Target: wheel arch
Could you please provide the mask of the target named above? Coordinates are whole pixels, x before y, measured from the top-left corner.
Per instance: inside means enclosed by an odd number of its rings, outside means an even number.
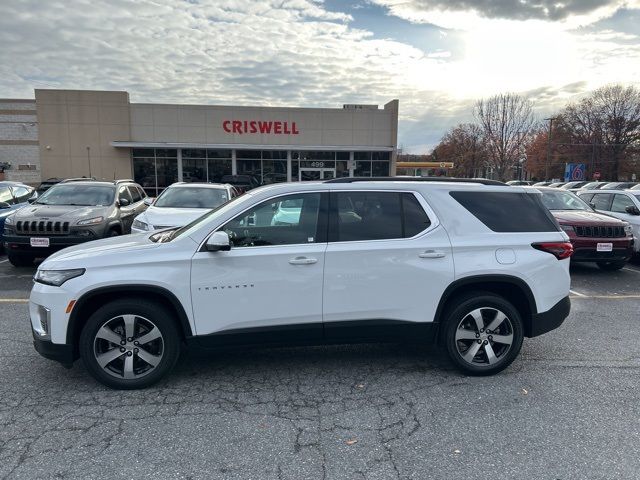
[[[91,314],[101,306],[113,300],[128,298],[144,299],[156,302],[173,312],[177,321],[179,330],[184,340],[193,336],[189,319],[182,304],[173,293],[163,287],[148,285],[129,284],[103,287],[98,288],[85,293],[77,300],[71,313],[67,329],[66,343],[73,346],[74,358],[78,356],[78,341],[82,328]]]
[[[440,324],[443,320],[443,316],[456,297],[475,290],[493,293],[501,296],[513,303],[522,316],[525,337],[531,337],[533,332],[532,324],[534,315],[538,313],[534,295],[529,286],[520,278],[508,275],[475,275],[456,280],[445,289],[437,308],[434,320]]]

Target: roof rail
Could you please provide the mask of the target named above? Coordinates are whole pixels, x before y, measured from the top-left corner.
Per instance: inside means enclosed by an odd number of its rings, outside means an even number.
[[[475,183],[484,185],[499,186],[508,186],[506,183],[495,180],[484,179],[480,178],[467,178],[445,177],[433,177],[404,176],[400,177],[344,177],[336,178],[324,181],[324,183],[345,183],[368,182],[443,182],[466,183]]]
[[[114,182],[112,183],[117,184],[123,182],[134,182],[134,180],[130,179],[117,179],[119,180],[114,180]]]
[[[78,177],[76,178],[69,178],[61,180],[59,183],[77,182],[84,181],[96,181],[96,178],[94,177]]]

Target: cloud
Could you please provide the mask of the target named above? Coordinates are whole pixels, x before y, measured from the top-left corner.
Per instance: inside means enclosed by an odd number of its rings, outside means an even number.
[[[575,26],[589,24],[611,16],[622,8],[640,6],[639,0],[472,0],[370,0],[388,8],[390,14],[418,23],[430,23],[447,28],[455,28],[469,29],[483,19],[524,20],[534,20],[562,22]]]

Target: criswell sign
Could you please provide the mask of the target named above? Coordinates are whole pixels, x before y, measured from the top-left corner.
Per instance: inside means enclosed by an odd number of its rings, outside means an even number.
[[[239,134],[254,134],[258,133],[263,134],[274,134],[278,135],[283,134],[290,135],[297,135],[300,133],[295,122],[269,121],[245,120],[224,120],[222,126],[225,132]]]

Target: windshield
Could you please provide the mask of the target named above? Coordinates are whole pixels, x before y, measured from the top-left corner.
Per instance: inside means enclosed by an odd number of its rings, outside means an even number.
[[[53,205],[101,206],[111,205],[114,200],[115,188],[110,186],[100,185],[89,185],[67,184],[62,185],[58,184],[50,188],[37,199],[36,204]]]
[[[175,187],[165,189],[163,193],[158,197],[154,204],[155,207],[190,208],[197,208],[210,209],[215,208],[223,204],[229,200],[226,189],[218,188],[190,187]]]
[[[252,198],[250,194],[246,193],[225,203],[199,217],[190,223],[184,226],[174,230],[164,230],[149,237],[151,241],[162,243],[169,242],[175,238],[190,234],[194,231],[198,229],[203,222],[213,219],[224,214],[230,209],[240,204],[248,202]]]
[[[575,210],[592,211],[592,208],[588,204],[572,193],[559,191],[544,191],[542,197],[543,204],[550,210]]]

